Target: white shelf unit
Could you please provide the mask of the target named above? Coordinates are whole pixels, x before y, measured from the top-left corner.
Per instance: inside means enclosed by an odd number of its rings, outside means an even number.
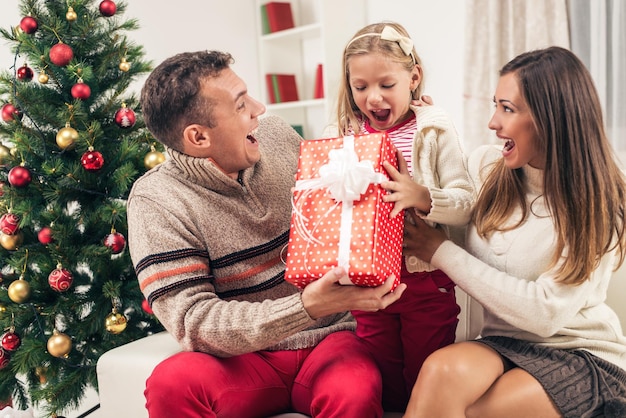
[[[267,115],[278,115],[293,125],[302,125],[305,139],[319,138],[327,125],[335,119],[337,91],[342,74],[341,67],[343,49],[355,32],[365,25],[366,19],[365,0],[281,0],[290,2],[295,27],[290,29],[263,35],[262,28],[261,7],[268,0],[256,0],[256,6],[260,80],[263,102],[267,105]],[[265,79],[267,73],[295,74],[299,101],[270,104]],[[324,98],[314,100],[315,77],[318,64],[323,64],[323,76]]]

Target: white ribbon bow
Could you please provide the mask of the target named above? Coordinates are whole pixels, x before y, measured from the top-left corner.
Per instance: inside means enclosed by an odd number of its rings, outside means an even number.
[[[391,26],[385,26],[383,30],[380,35],[381,39],[391,41],[397,42],[400,47],[406,56],[411,55],[413,47],[413,41],[408,37],[402,35],[398,32]]]

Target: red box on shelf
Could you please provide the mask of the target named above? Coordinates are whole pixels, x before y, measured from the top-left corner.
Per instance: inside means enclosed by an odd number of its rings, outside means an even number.
[[[318,64],[316,68],[315,78],[314,93],[314,99],[317,99],[324,98],[323,74],[323,64]]]
[[[346,268],[349,278],[344,284],[373,287],[380,285],[392,274],[399,278],[402,256],[403,224],[404,217],[402,213],[390,220],[393,203],[383,202],[382,197],[386,192],[379,183],[389,178],[382,164],[385,160],[397,165],[395,149],[385,133],[325,139],[307,140],[302,142],[294,192],[290,236],[286,256],[285,280],[301,288],[318,279],[332,268],[338,266]]]
[[[294,27],[294,22],[290,2],[268,2],[262,6],[262,19],[266,19],[263,15],[264,12],[267,17],[267,25],[264,25],[270,33],[292,28]]]
[[[299,101],[295,75],[291,74],[266,74],[266,84],[268,91],[268,99],[270,103],[280,103],[284,102]]]

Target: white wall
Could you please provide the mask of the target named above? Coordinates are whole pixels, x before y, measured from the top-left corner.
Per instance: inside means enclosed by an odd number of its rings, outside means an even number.
[[[150,0],[127,0],[128,7],[124,17],[139,19],[140,30],[127,33],[130,40],[144,47],[146,58],[156,65],[169,56],[179,52],[207,49],[225,50],[233,54],[236,61],[233,68],[247,82],[250,93],[257,98],[261,97],[261,81],[257,69],[255,0],[179,0],[173,3]],[[416,44],[416,48],[424,63],[426,78],[426,92],[451,114],[461,134],[462,122],[462,85],[464,0],[458,0],[388,0],[384,2],[364,0],[369,22],[384,20],[395,20],[404,25],[412,36]],[[21,17],[18,6],[18,0],[2,0],[3,9],[0,18],[0,26],[7,29],[19,24]],[[0,69],[9,69],[13,64],[14,58],[4,41],[0,46]],[[131,86],[138,92],[143,82],[143,77]],[[24,63],[18,60],[18,67]],[[343,43],[348,40],[336,40]]]

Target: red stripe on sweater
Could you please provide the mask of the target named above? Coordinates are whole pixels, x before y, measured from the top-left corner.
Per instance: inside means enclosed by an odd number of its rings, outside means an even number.
[[[207,272],[207,265],[200,263],[191,265],[159,272],[147,277],[145,280],[141,281],[140,285],[140,289],[143,291],[147,286],[153,283],[158,280],[175,276],[181,274],[200,271]]]
[[[282,262],[280,256],[271,259],[263,264],[256,266],[253,268],[240,273],[235,275],[220,277],[220,282],[229,282],[236,281],[250,277],[260,273]]]

